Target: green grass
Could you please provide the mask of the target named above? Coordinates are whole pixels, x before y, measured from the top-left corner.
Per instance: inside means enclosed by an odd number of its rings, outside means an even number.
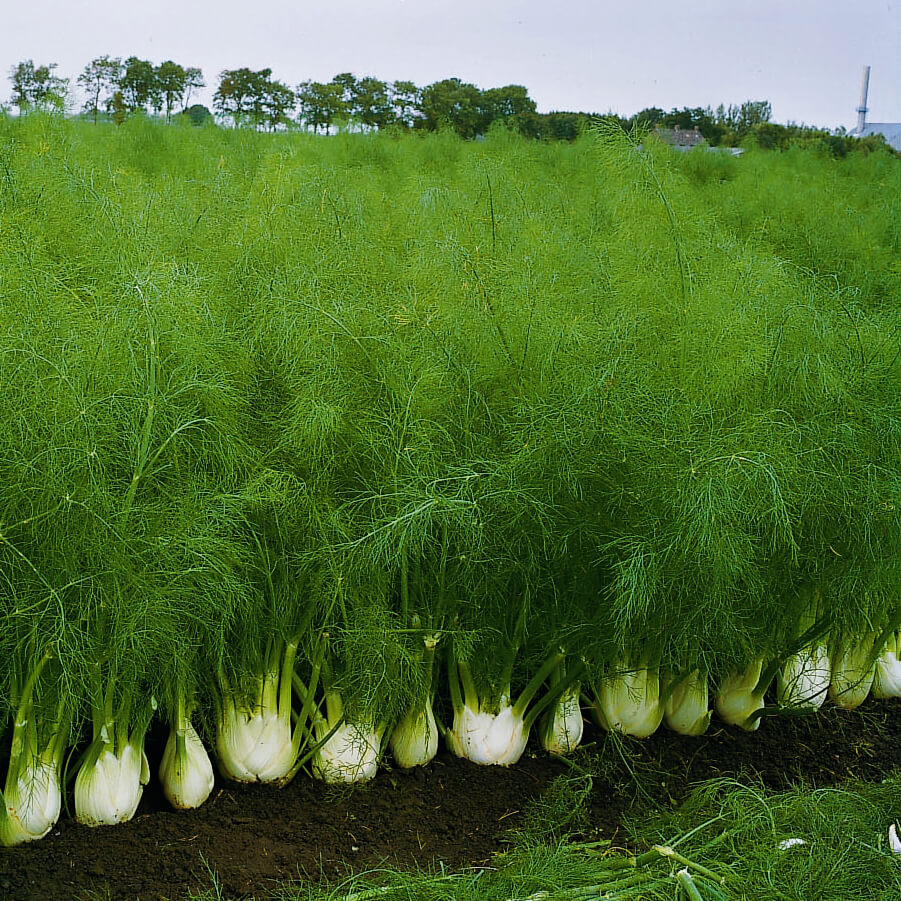
[[[512,847],[486,866],[468,870],[416,872],[375,869],[332,883],[285,884],[266,897],[283,901],[367,901],[381,897],[390,901],[478,901],[585,901],[598,898],[649,901],[695,897],[680,886],[679,873],[685,869],[703,899],[738,901],[850,901],[857,898],[887,901],[901,891],[901,860],[888,849],[888,826],[901,808],[901,781],[894,775],[877,785],[862,784],[812,791],[801,787],[781,794],[725,780],[703,784],[675,811],[634,810],[626,823],[629,850],[603,843],[568,839],[568,830],[579,824],[571,806],[580,793],[560,786],[526,814],[526,829],[511,837]],[[229,900],[214,884],[205,893],[190,895],[192,901]],[[535,816],[546,821],[536,834]]]

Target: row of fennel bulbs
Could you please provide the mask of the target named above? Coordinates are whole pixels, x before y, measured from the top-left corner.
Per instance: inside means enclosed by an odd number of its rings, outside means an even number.
[[[581,731],[583,694],[604,725],[641,736],[662,722],[695,733],[709,723],[708,685],[716,686],[723,717],[753,727],[768,706],[782,713],[815,704],[829,688],[844,703],[898,688],[899,408],[896,312],[849,305],[849,299],[697,220],[676,231],[679,184],[666,197],[629,190],[616,200],[602,278],[580,291],[580,273],[536,270],[527,293],[508,264],[461,242],[412,282],[404,307],[372,290],[361,300],[321,291],[285,258],[259,277],[305,291],[243,291],[232,309],[189,270],[147,265],[75,295],[43,280],[56,262],[5,260],[4,302],[0,442],[3,697],[12,730],[2,812],[4,844],[44,836],[60,812],[63,750],[75,745],[75,816],[89,824],[121,822],[133,815],[149,775],[143,739],[154,714],[172,729],[159,773],[173,804],[194,807],[208,796],[214,778],[204,732],[226,778],[284,783],[305,766],[324,779],[371,778],[387,743],[400,766],[423,764],[435,754],[442,727],[453,751],[479,763],[509,765],[518,759],[536,722],[548,748],[570,749]],[[763,700],[774,675],[779,685],[774,705]]]
[[[75,781],[75,815],[86,824],[117,823],[132,817],[149,775],[143,737],[156,709],[172,727],[159,772],[167,795],[178,808],[202,804],[213,787],[213,768],[192,716],[206,722],[223,776],[242,781],[288,782],[305,764],[330,782],[371,778],[387,742],[399,766],[424,765],[436,752],[441,717],[450,750],[480,764],[510,765],[520,758],[535,722],[546,749],[563,753],[579,743],[582,692],[602,725],[641,737],[661,724],[694,735],[709,725],[708,680],[718,686],[716,706],[725,721],[756,729],[770,682],[777,677],[776,713],[817,705],[828,692],[846,707],[900,690],[896,621],[852,541],[891,564],[885,485],[855,484],[857,459],[844,422],[825,415],[812,442],[795,431],[803,409],[799,403],[787,438],[743,409],[740,425],[711,423],[680,363],[678,395],[669,390],[664,360],[646,357],[647,341],[618,344],[597,325],[584,357],[584,332],[551,343],[552,317],[532,322],[535,362],[457,345],[434,319],[437,347],[388,330],[365,352],[358,336],[375,334],[377,322],[291,314],[279,346],[265,334],[224,340],[213,321],[194,325],[178,290],[153,304],[139,302],[121,327],[107,308],[35,318],[7,335],[4,420],[4,654],[14,726],[4,798],[4,844],[45,835],[60,812],[60,761],[71,740],[83,748]],[[852,402],[860,429],[888,414],[874,407],[887,393],[858,387]],[[862,513],[851,492],[875,492],[881,501],[865,531],[840,518]],[[437,654],[445,656],[448,706],[435,708]],[[805,510],[790,488],[827,479]],[[841,584],[861,586],[861,600],[850,611]],[[806,547],[818,539],[834,550],[824,561]],[[805,475],[808,456],[833,453]]]

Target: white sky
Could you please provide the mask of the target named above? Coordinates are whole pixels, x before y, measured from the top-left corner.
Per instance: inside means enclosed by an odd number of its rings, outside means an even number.
[[[5,3],[0,20],[0,65],[5,75],[20,60],[58,64],[57,74],[72,79],[97,55],[131,56],[201,67],[209,87],[199,99],[209,105],[219,72],[229,67],[272,68],[274,77],[292,87],[306,79],[326,81],[342,71],[391,81],[405,78],[422,86],[453,75],[484,88],[523,83],[542,112],[558,109],[629,115],[651,105],[666,109],[770,100],[775,122],[796,122],[830,128],[855,126],[862,66],[871,65],[868,121],[901,121],[901,0],[316,0],[152,0],[31,0],[25,3]],[[8,79],[0,83],[0,101],[8,101],[11,89]]]

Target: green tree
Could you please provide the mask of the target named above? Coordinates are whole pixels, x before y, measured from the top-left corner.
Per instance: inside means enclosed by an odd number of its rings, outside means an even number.
[[[498,119],[510,119],[528,113],[536,113],[536,103],[529,97],[527,88],[521,85],[509,85],[502,87],[489,89],[482,92],[481,106],[492,115],[492,121]]]
[[[390,91],[391,103],[394,114],[395,122],[407,128],[412,128],[416,119],[421,113],[422,92],[420,88],[411,81],[400,80],[392,83]]]
[[[307,81],[298,85],[296,93],[299,117],[306,127],[310,128],[315,132],[322,131],[326,134],[330,127],[344,114],[345,110],[341,86],[333,82],[325,83]]]
[[[789,146],[792,136],[789,130],[773,123],[760,123],[752,128],[751,132],[755,144],[762,149],[771,150],[784,150]]]
[[[30,59],[19,63],[9,71],[13,90],[11,100],[23,113],[32,109],[40,109],[60,111],[64,108],[69,84],[68,79],[58,77],[53,74],[56,64],[36,66]]]
[[[127,110],[131,113],[141,110],[146,112],[148,105],[155,109],[160,109],[162,105],[162,96],[156,70],[151,62],[132,56],[125,61],[123,70],[118,83]]]
[[[262,115],[261,83],[271,75],[271,69],[264,69],[257,72],[245,67],[225,71],[220,73],[220,82],[213,99],[214,108],[218,114],[231,118],[234,124],[239,126],[258,123]]]
[[[479,131],[484,132],[495,122],[499,121],[527,136],[535,137],[538,132],[537,110],[536,103],[529,97],[527,88],[520,85],[508,85],[503,87],[489,89],[482,92],[480,98],[481,119]]]
[[[635,125],[641,128],[652,128],[661,123],[666,114],[662,108],[652,107],[646,108],[640,111],[633,116],[630,121],[630,125]]]
[[[341,110],[336,118],[345,117],[349,119],[358,115],[358,83],[356,78],[352,73],[347,72],[336,75],[330,83],[337,86],[340,92]]]
[[[296,102],[295,94],[289,87],[271,78],[272,71],[269,67],[255,72],[247,68],[224,70],[220,75],[220,83],[214,95],[214,107],[219,114],[231,118],[236,125],[257,128],[265,126],[272,129],[288,121],[288,114]]]
[[[480,99],[481,93],[475,85],[463,82],[457,78],[449,78],[423,88],[421,106],[423,115],[419,125],[429,130],[437,130],[443,127],[449,127],[465,138],[473,138],[478,133],[483,121]]]
[[[110,100],[109,107],[113,121],[117,126],[121,125],[126,119],[128,112],[128,108],[123,94],[121,90],[116,90]]]
[[[394,118],[391,98],[387,84],[379,79],[367,76],[359,80],[356,87],[356,114],[362,124],[369,127],[382,128],[390,124]]]
[[[769,122],[772,117],[772,108],[769,101],[764,100],[762,101],[746,101],[742,103],[739,109],[739,118],[741,126],[749,129],[761,124]]]
[[[186,93],[187,73],[182,66],[170,60],[166,60],[158,66],[155,72],[159,95],[166,110],[166,122],[171,121],[171,113],[174,105],[181,102]]]
[[[693,130],[696,126],[695,110],[684,108],[679,110],[674,109],[660,120],[659,124],[666,128],[685,130]]]
[[[208,108],[201,104],[194,104],[184,110],[182,115],[186,116],[194,126],[201,126],[206,125],[212,122],[213,118],[212,114]]]
[[[198,90],[206,86],[206,84],[201,69],[194,67],[187,67],[185,70],[186,79],[185,80],[185,93],[183,99],[184,108],[187,108],[190,102],[191,95],[194,90]]]
[[[539,116],[537,137],[547,140],[558,140],[575,141],[581,134],[589,118],[586,114],[564,111],[554,111]]]
[[[264,86],[263,119],[269,130],[275,130],[278,126],[287,124],[290,120],[290,113],[296,105],[296,97],[293,90],[279,81],[268,79]]]
[[[94,123],[96,124],[103,99],[103,108],[109,108],[115,91],[122,73],[123,67],[121,59],[104,55],[91,61],[77,78],[77,84],[88,94],[83,106],[84,111],[93,115]]]
[[[770,122],[772,115],[772,109],[769,101],[746,101],[739,106],[731,105],[727,108],[720,104],[713,116],[714,121],[726,131],[731,133],[726,140],[730,143],[737,143],[755,127]]]

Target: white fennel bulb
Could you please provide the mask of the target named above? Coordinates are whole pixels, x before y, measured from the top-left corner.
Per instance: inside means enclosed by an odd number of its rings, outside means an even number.
[[[668,728],[680,734],[688,736],[696,736],[704,734],[707,730],[712,716],[712,711],[709,706],[709,696],[707,679],[696,669],[676,686],[668,696],[665,706],[665,722]]]
[[[762,674],[763,660],[759,659],[750,664],[745,670],[734,672],[725,677],[720,685],[716,695],[715,708],[718,715],[727,724],[739,726],[749,731],[757,730],[761,718],[751,716],[764,706],[764,691],[755,690]]]
[[[873,651],[874,635],[869,633],[863,640],[843,644],[834,656],[832,663],[832,672],[829,690],[829,698],[837,705],[845,709],[855,709],[866,699],[872,687],[876,671],[875,663],[870,660]]]
[[[111,825],[131,820],[141,799],[144,787],[149,779],[149,766],[142,746],[130,742],[117,754],[110,743],[104,744],[99,754],[90,756],[81,767],[76,777],[74,793],[77,822],[90,826]]]
[[[9,846],[39,839],[46,835],[59,818],[62,800],[57,761],[51,759],[39,759],[20,773],[13,786],[8,786],[2,797],[5,802],[5,814],[0,810],[0,845]]]
[[[176,809],[190,809],[198,807],[206,801],[214,787],[214,776],[212,764],[206,749],[192,724],[188,721],[183,730],[172,728],[160,764],[159,775],[166,798]]]
[[[224,776],[235,781],[244,782],[276,782],[285,777],[293,767],[296,758],[289,714],[282,715],[272,706],[251,709],[238,705],[226,698],[217,727],[216,748],[219,765]]]
[[[889,845],[890,849],[893,854],[901,855],[901,838],[899,838],[896,824],[892,823],[889,827]]]
[[[436,756],[438,744],[438,730],[430,699],[426,699],[422,704],[412,707],[399,722],[391,734],[390,747],[394,758],[398,765],[405,769],[427,764]]]
[[[524,752],[528,737],[522,716],[518,715],[505,698],[499,711],[495,714],[474,709],[467,704],[455,715],[452,732],[463,757],[479,765],[509,766],[516,763]]]
[[[539,731],[540,742],[544,750],[551,754],[562,755],[569,753],[577,748],[582,739],[584,724],[580,703],[580,683],[575,683],[563,692],[543,717]]]
[[[62,802],[62,791],[60,783],[60,768],[68,730],[62,726],[62,717],[65,701],[59,698],[55,725],[42,751],[40,745],[40,717],[33,704],[35,687],[44,668],[52,657],[48,650],[33,666],[21,687],[12,732],[6,776],[0,798],[0,846],[11,846],[40,839],[47,834],[59,818]]]
[[[898,632],[894,632],[876,662],[873,692],[874,697],[882,699],[901,697],[901,660],[899,656],[901,652],[901,639]]]
[[[351,783],[369,781],[374,777],[377,771],[381,742],[379,731],[372,727],[343,722],[337,728],[316,751],[312,760],[312,770],[315,777],[327,783]],[[330,731],[324,724],[318,727],[321,742]]]
[[[601,683],[597,698],[600,724],[609,731],[618,731],[639,738],[648,737],[658,728],[663,718],[664,710],[660,700],[659,672],[645,668],[640,668],[606,676]]]
[[[817,643],[805,648],[787,659],[777,675],[777,697],[780,705],[787,707],[817,709],[822,705],[827,695],[831,680],[831,667],[827,646],[823,643]]]

